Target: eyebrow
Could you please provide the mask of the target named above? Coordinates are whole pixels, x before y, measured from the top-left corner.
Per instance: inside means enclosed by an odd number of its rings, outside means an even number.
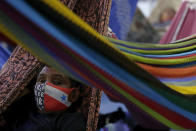
[[[64,79],[64,76],[62,75],[57,74],[53,74],[52,77],[56,77]]]
[[[46,74],[39,74],[37,78],[44,77],[46,77]]]

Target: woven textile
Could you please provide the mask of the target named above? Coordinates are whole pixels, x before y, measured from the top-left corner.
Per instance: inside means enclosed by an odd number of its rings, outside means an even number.
[[[65,74],[88,85],[104,90],[109,95],[127,105],[132,105],[132,104],[164,125],[174,129],[191,129],[196,128],[196,119],[195,115],[196,111],[195,98],[195,88],[191,85],[195,80],[195,74],[188,71],[195,66],[196,57],[195,54],[195,49],[196,37],[194,36],[181,40],[171,44],[164,45],[144,44],[144,45],[106,38],[105,38],[99,34],[73,13],[57,1],[50,1],[44,0],[37,2],[30,0],[19,0],[15,2],[8,0],[1,3],[0,10],[0,31],[8,38],[24,47],[45,63],[46,63]],[[167,70],[182,72],[168,77],[168,74],[164,74]],[[157,70],[166,70],[157,74],[156,75]],[[14,11],[14,16],[12,15]]]

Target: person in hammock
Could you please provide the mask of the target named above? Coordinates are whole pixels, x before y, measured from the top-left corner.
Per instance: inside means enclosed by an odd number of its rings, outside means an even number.
[[[80,93],[81,83],[77,82],[49,67],[45,66],[40,73],[35,84],[32,95],[25,95],[24,97],[20,98],[20,102],[14,103],[12,107],[12,111],[8,111],[7,116],[11,118],[2,130],[11,131],[84,131],[86,128],[86,120],[82,113],[77,112],[77,108],[81,102]],[[25,107],[20,109],[19,107]],[[18,107],[17,112],[15,111]],[[18,111],[21,112],[22,113],[18,113]],[[23,116],[19,116],[19,114],[22,115]]]

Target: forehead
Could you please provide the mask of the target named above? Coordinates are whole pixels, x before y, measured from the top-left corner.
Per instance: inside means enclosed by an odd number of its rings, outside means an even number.
[[[41,71],[40,74],[56,74],[63,75],[54,69],[46,66],[45,66]]]

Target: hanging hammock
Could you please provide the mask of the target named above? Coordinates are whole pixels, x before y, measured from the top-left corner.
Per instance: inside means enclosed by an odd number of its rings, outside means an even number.
[[[194,88],[195,76],[194,69],[196,58],[195,54],[196,40],[195,36],[181,40],[171,44],[163,45],[156,45],[152,44],[138,45],[139,44],[105,38],[100,35],[72,12],[57,1],[51,1],[43,0],[39,1],[27,0],[20,0],[16,1],[8,0],[0,3],[0,33],[1,37],[5,37],[22,46],[29,51],[43,62],[51,66],[65,74],[90,86],[102,89],[110,96],[126,104],[131,104],[133,103],[145,112],[163,124],[173,129],[192,129],[196,128],[196,121],[195,86]]]
[[[183,2],[180,8],[173,19],[169,29],[168,30],[165,34],[160,41],[161,44],[167,43],[171,43],[169,42],[177,40],[184,38],[185,37],[187,37],[196,33],[196,23],[195,25],[196,17],[196,1],[194,0],[183,0]]]

